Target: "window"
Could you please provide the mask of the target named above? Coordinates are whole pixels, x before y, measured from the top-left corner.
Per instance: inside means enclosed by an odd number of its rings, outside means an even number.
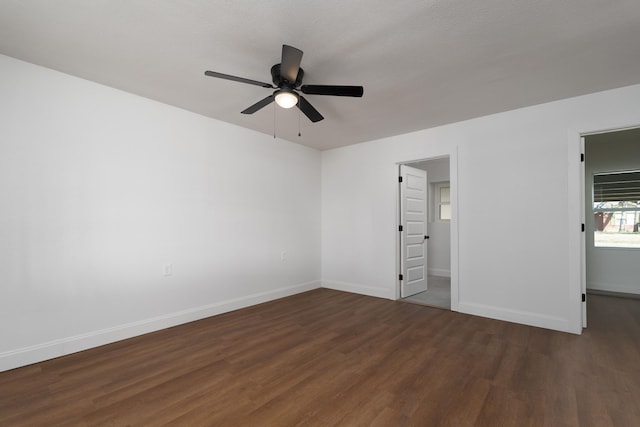
[[[640,248],[640,171],[631,171],[627,172],[595,174],[593,178],[593,209],[595,230],[594,231],[594,246],[599,247]]]
[[[450,191],[450,182],[443,182],[441,183],[436,183],[434,186],[436,203],[435,203],[437,211],[436,213],[436,217],[438,221],[449,221],[451,218]]]

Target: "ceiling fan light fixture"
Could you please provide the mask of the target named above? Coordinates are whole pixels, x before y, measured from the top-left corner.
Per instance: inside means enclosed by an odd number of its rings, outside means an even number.
[[[298,95],[291,91],[283,90],[279,90],[275,96],[275,102],[281,107],[287,109],[294,107],[298,102]]]

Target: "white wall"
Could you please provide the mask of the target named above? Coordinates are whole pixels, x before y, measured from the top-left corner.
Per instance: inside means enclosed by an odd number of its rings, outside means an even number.
[[[640,124],[640,85],[514,111],[321,153],[155,102],[29,64],[0,55],[0,371],[319,286],[319,277],[326,286],[390,298],[396,298],[396,233],[397,162],[452,155],[452,192],[460,214],[452,224],[453,310],[573,332],[580,332],[579,224],[579,133]],[[173,276],[163,276],[163,265],[173,263]],[[282,249],[289,253],[286,262],[279,260]],[[499,203],[486,195],[500,194]],[[553,206],[551,213],[538,207]]]
[[[586,137],[585,186],[585,209],[586,237],[586,262],[587,284],[588,289],[640,294],[640,279],[638,275],[640,262],[640,249],[633,249],[594,247],[594,217],[592,213],[592,200],[593,174],[616,171],[635,170],[640,169],[640,128],[626,131],[594,135]]]
[[[456,301],[452,301],[452,308],[463,312],[576,333],[581,331],[580,246],[579,133],[640,123],[640,85],[507,112],[431,129],[323,152],[322,157],[322,280],[326,286],[390,298],[396,297],[395,225],[396,221],[397,162],[457,154],[457,172],[452,168],[452,182],[457,179],[458,227],[452,230],[458,249],[452,253],[452,287],[457,286]]]
[[[429,240],[427,242],[428,274],[438,276],[450,277],[451,273],[450,268],[451,263],[450,254],[451,250],[450,239],[450,221],[437,221],[437,215],[438,215],[434,188],[434,184],[444,182],[448,182],[450,178],[449,158],[441,158],[409,164],[410,166],[427,171],[428,186],[429,190],[428,203],[429,218],[428,229]]]
[[[320,152],[36,66],[0,55],[0,371],[153,330],[310,289],[320,285]],[[174,275],[163,277],[163,266],[171,262]],[[287,250],[287,261],[281,262],[281,250]]]

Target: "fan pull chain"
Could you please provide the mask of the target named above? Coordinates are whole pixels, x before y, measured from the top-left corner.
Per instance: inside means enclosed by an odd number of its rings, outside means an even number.
[[[276,139],[276,107],[274,103],[273,110],[273,138]]]

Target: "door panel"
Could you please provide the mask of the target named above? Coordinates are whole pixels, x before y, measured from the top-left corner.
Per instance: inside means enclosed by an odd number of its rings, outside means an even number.
[[[404,165],[400,165],[402,180],[400,191],[401,215],[401,224],[403,228],[401,235],[401,269],[403,277],[401,281],[401,294],[402,298],[427,290],[427,255],[425,239],[427,232],[427,172]]]
[[[410,259],[424,257],[424,249],[423,251],[424,246],[423,244],[420,244],[416,245],[409,245],[407,248],[407,258]]]

